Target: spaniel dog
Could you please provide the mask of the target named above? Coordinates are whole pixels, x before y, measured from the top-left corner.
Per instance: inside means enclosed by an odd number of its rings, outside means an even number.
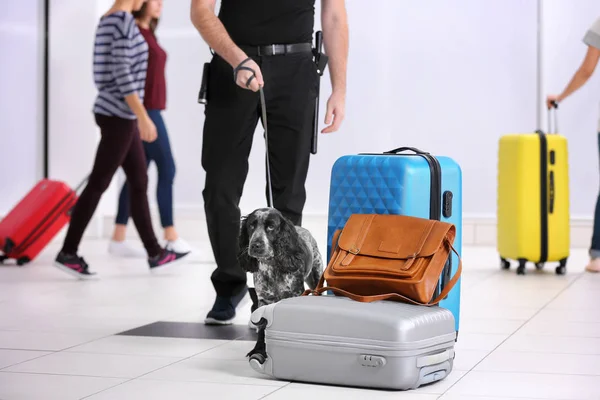
[[[239,244],[240,250],[238,258],[242,269],[253,274],[255,288],[259,307],[274,303],[287,298],[300,296],[305,290],[304,283],[312,290],[316,287],[323,271],[323,261],[316,242],[310,232],[304,228],[295,225],[274,208],[262,208],[254,211],[242,219]],[[264,339],[264,320],[257,324],[259,337],[255,347],[247,356],[256,359],[262,364],[266,359],[266,351]]]

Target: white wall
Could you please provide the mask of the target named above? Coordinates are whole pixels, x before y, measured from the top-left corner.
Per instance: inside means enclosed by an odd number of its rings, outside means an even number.
[[[412,145],[456,158],[464,168],[465,214],[483,214],[489,216],[495,214],[495,188],[497,139],[505,132],[535,130],[536,104],[536,3],[513,0],[437,2],[434,8],[429,3],[391,0],[378,0],[376,8],[372,3],[358,0],[347,0],[351,48],[349,57],[347,115],[343,128],[335,135],[320,135],[319,155],[312,157],[308,183],[308,199],[305,211],[310,214],[325,214],[327,209],[330,169],[336,158],[344,154],[365,151],[383,151],[404,145]],[[202,122],[204,109],[195,102],[203,63],[209,59],[209,51],[189,21],[189,2],[165,2],[165,12],[158,34],[170,57],[168,67],[168,110],[165,115],[175,149],[178,167],[176,195],[178,205],[201,206],[204,175],[200,165]],[[248,210],[265,204],[262,130],[257,130],[251,157],[251,167],[241,207]],[[325,104],[330,92],[329,75],[325,74],[322,87],[321,117],[325,115]],[[317,0],[317,30],[320,25],[319,16],[320,8]]]
[[[559,106],[558,123],[560,132],[569,139],[571,210],[573,217],[589,217],[593,216],[598,189],[598,128],[600,93],[600,66],[588,83]],[[543,93],[560,93],[567,84],[583,60],[588,47],[582,41],[587,30],[600,15],[600,2],[593,0],[553,0],[544,2],[542,10],[543,20],[543,38],[542,42],[543,68]],[[543,110],[545,121],[547,111]]]
[[[0,18],[0,52],[3,58],[0,67],[0,215],[3,215],[15,205],[43,174],[42,144],[43,131],[43,4],[39,0],[4,1]]]
[[[494,218],[496,207],[497,142],[501,135],[513,132],[530,132],[537,128],[538,98],[537,75],[537,2],[522,0],[462,0],[429,2],[378,0],[377,5],[361,0],[347,0],[351,41],[348,75],[347,117],[340,132],[319,138],[319,155],[312,157],[308,183],[307,214],[326,214],[330,172],[334,160],[344,154],[366,151],[382,151],[405,145],[417,146],[437,154],[452,156],[462,165],[464,177],[464,215]],[[97,141],[97,132],[91,112],[94,93],[91,70],[91,55],[94,29],[104,3],[73,0],[52,0],[51,46],[51,174],[74,184],[91,166]],[[210,59],[209,49],[189,22],[189,1],[167,1],[157,36],[169,54],[167,67],[168,101],[165,117],[178,167],[175,191],[176,208],[202,211],[203,171],[200,164],[204,107],[196,103],[203,63]],[[598,166],[594,132],[598,110],[595,77],[588,87],[561,108],[561,131],[570,137],[572,215],[590,217],[595,199]],[[599,12],[593,0],[580,0],[574,5],[567,0],[544,1],[544,87],[560,90],[583,56],[582,34]],[[242,202],[243,212],[264,205],[264,147],[261,130],[256,131],[251,158],[251,167]],[[114,184],[99,212],[111,215],[115,212],[117,189]],[[325,104],[330,92],[329,75],[325,74],[322,86],[321,118],[325,113]],[[154,204],[155,171],[152,167],[149,197]],[[317,30],[320,25],[317,0]]]
[[[463,204],[465,216],[494,215],[496,206],[496,163],[497,141],[502,134],[515,131],[527,131],[535,128],[536,5],[534,1],[511,0],[465,0],[425,2],[385,0],[372,17],[364,16],[367,6],[361,1],[349,2],[353,36],[348,109],[349,117],[340,138],[351,139],[342,147],[345,154],[367,150],[380,151],[407,145],[418,147],[439,155],[447,155],[457,160],[463,168]],[[334,160],[323,159],[323,170]],[[370,45],[379,41],[377,47],[371,51]],[[370,142],[373,136],[380,138],[376,143]],[[373,102],[368,109],[363,108],[367,102]],[[318,182],[325,189],[327,182]]]

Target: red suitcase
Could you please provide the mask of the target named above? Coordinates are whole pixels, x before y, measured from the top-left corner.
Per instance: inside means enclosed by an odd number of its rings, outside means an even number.
[[[23,265],[33,260],[69,221],[71,211],[77,200],[77,191],[86,182],[84,181],[77,189],[73,190],[63,182],[45,179],[37,184],[9,213],[0,223],[0,249],[3,253],[0,257],[0,263],[9,258],[16,260],[18,265]]]

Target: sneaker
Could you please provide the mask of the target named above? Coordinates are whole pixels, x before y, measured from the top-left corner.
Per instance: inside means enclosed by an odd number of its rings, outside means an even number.
[[[245,297],[248,291],[246,286],[240,293],[232,297],[227,297],[217,296],[212,308],[205,318],[205,325],[227,325],[232,324],[236,314],[236,309]]]
[[[89,271],[89,267],[83,258],[76,255],[67,254],[60,252],[54,262],[54,266],[72,276],[83,280],[88,279],[92,279],[96,274]]]
[[[122,242],[111,240],[109,243],[109,247],[108,252],[112,255],[119,257],[130,258],[145,258],[148,256],[144,248],[138,247],[133,247],[124,241],[120,241]]]
[[[600,271],[600,258],[593,258],[586,267],[586,271],[594,273],[599,273]]]
[[[172,266],[180,264],[185,258],[190,253],[180,253],[172,251],[173,250],[163,249],[161,253],[157,256],[153,258],[148,259],[149,266],[151,271],[154,271],[160,268],[167,266]]]
[[[187,242],[180,238],[177,239],[173,241],[167,241],[166,244],[165,248],[173,251],[179,253],[188,253],[192,252],[192,248],[191,247]]]

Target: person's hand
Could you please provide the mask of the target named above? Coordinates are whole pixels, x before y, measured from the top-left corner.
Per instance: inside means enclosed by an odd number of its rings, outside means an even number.
[[[558,104],[561,100],[559,95],[548,95],[546,101],[547,108],[550,109],[554,107],[554,103]]]
[[[157,131],[156,127],[151,119],[147,116],[138,120],[138,127],[141,139],[146,142],[154,142],[157,138]]]
[[[236,84],[241,87],[245,89],[251,90],[255,92],[259,91],[259,88],[264,85],[263,77],[259,65],[253,60],[251,59],[245,62],[244,62],[242,66],[252,69],[254,73],[248,70],[242,68],[238,70],[236,78]],[[251,80],[249,85],[247,85],[248,80],[254,75],[256,76]],[[239,61],[242,62],[243,60]]]
[[[333,92],[327,103],[327,107],[325,119],[325,124],[330,125],[322,130],[322,133],[332,133],[337,131],[341,125],[345,115],[345,94],[337,92]]]

